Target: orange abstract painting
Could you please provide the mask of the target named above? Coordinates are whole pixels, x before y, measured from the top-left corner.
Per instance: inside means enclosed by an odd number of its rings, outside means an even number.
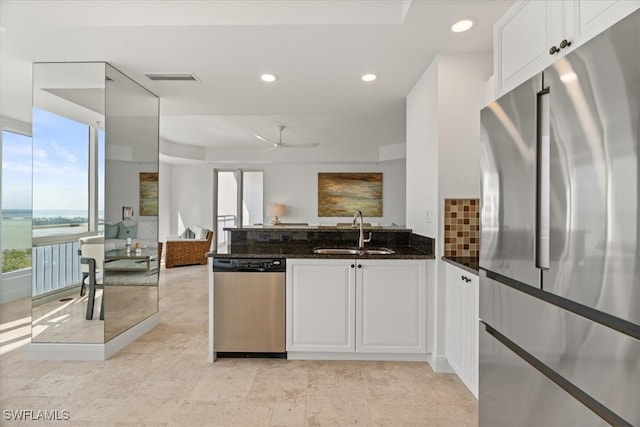
[[[383,198],[382,173],[318,173],[318,217],[346,217],[353,216],[356,210],[360,209],[365,217],[383,217]]]
[[[140,205],[139,216],[158,216],[158,173],[140,173]]]

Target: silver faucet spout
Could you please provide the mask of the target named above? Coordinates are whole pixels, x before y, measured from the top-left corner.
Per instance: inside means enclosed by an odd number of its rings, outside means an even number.
[[[370,231],[368,239],[364,239],[363,222],[363,215],[361,210],[357,210],[354,215],[353,223],[352,226],[353,228],[357,227],[357,222],[359,218],[360,221],[359,228],[358,249],[363,249],[365,244],[370,242],[372,238],[372,234]]]

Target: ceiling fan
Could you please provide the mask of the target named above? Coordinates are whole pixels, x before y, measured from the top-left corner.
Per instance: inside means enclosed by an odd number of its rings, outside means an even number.
[[[311,148],[319,146],[319,143],[292,144],[286,143],[282,141],[282,133],[285,128],[282,124],[278,126],[279,132],[279,139],[277,142],[267,138],[258,134],[255,134],[255,137],[263,141],[273,145],[272,147],[264,151],[269,151],[278,148]]]

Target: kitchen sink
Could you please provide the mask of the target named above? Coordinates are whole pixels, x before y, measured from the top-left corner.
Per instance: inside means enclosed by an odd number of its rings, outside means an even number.
[[[314,253],[319,254],[323,254],[344,255],[359,255],[360,253],[361,252],[357,249],[341,248],[316,248],[315,250],[314,248]]]
[[[369,255],[388,255],[393,254],[396,252],[394,250],[386,248],[366,248],[361,251],[361,253]]]
[[[315,248],[313,252],[317,254],[345,255],[390,255],[395,253],[395,251],[391,249],[385,248],[366,248],[362,249],[352,248]]]

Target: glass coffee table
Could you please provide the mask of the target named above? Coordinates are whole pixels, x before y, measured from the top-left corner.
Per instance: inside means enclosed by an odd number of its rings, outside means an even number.
[[[105,252],[105,260],[104,269],[106,273],[111,272],[134,272],[139,273],[144,272],[148,275],[157,273],[159,265],[158,260],[158,248],[153,248],[141,249],[138,253],[133,249],[128,252],[124,249],[113,250]]]

